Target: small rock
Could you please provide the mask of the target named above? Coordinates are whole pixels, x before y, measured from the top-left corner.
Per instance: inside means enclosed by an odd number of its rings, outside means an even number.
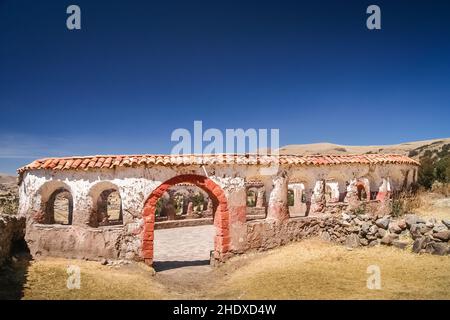
[[[377,233],[378,237],[382,238],[383,237],[386,235],[387,231],[383,229],[379,228],[381,229],[378,229]]]
[[[405,220],[406,219],[401,219],[397,221],[397,223],[398,227],[399,227],[403,230],[405,230],[407,227]]]
[[[369,235],[369,234],[365,237],[370,241],[378,239],[377,238],[377,236],[375,235]]]
[[[360,216],[359,214],[359,219],[364,220],[362,221],[367,221],[369,218],[370,217],[366,214],[361,214]]]
[[[369,228],[370,230],[371,224],[368,222],[363,222],[361,227],[361,231],[365,234],[369,233]]]
[[[424,224],[427,222],[422,218],[418,217],[416,221],[416,223],[421,224],[419,223]]]
[[[441,231],[433,234],[433,237],[443,241],[446,241],[450,240],[450,230],[444,230],[446,231]]]
[[[446,226],[442,223],[439,223],[435,225],[433,229],[433,232],[439,232],[448,230]]]
[[[432,221],[427,221],[429,222],[426,222],[425,226],[426,224],[426,228],[427,227],[432,229],[434,227],[434,223],[430,222]]]
[[[350,226],[346,228],[347,231],[353,233],[353,232],[358,233],[360,230],[359,226]]]
[[[381,244],[390,245],[392,244],[394,240],[398,238],[398,235],[394,234],[386,234],[381,240]]]
[[[321,239],[325,241],[331,241],[331,237],[329,233],[325,231],[321,233]]]
[[[390,238],[389,235],[385,235],[381,240],[380,243],[386,245],[390,245],[392,242],[391,236]]]
[[[443,218],[442,223],[448,228],[450,228],[450,220],[444,219]]]
[[[350,220],[350,215],[346,214],[347,213],[342,213],[342,219],[347,221]]]
[[[348,221],[342,221],[341,224],[342,226],[347,227],[351,225]]]
[[[346,247],[351,248],[355,248],[359,246],[360,245],[360,241],[358,236],[355,234],[351,234],[346,238],[345,243]]]
[[[421,238],[422,236],[421,231],[420,233],[419,225],[417,224],[413,224],[410,228],[410,233],[412,238],[414,239]]]
[[[367,239],[363,238],[360,239],[360,244],[364,246],[366,246],[370,243],[369,242]]]
[[[421,234],[425,234],[430,231],[432,231],[432,227],[430,227],[425,224],[419,223],[421,224],[418,224],[419,231]]]
[[[370,241],[368,246],[371,247],[375,246],[379,244],[377,240],[373,240],[371,241]]]
[[[444,255],[446,254],[448,249],[448,245],[445,243],[431,242],[426,245],[425,249],[427,253],[430,253],[434,255]]]
[[[361,224],[363,223],[360,219],[356,218],[353,220],[355,224],[359,225],[363,225]]]
[[[387,229],[389,224],[389,218],[382,218],[377,220],[376,220],[375,224],[380,228]]]
[[[398,226],[398,223],[396,222],[390,222],[389,227],[389,231],[392,233],[399,233],[403,230]]]
[[[430,241],[431,240],[427,237],[420,237],[415,240],[413,244],[412,251],[415,253],[420,253],[421,250],[426,247],[426,246]]]
[[[394,240],[392,243],[393,246],[401,249],[405,249],[408,245],[408,242],[398,240]]]
[[[369,227],[369,232],[370,234],[374,234],[378,232],[377,231],[380,229],[375,225],[371,225],[370,229]]]
[[[416,215],[412,214],[407,214],[405,218],[405,222],[408,228],[410,228],[417,223],[417,221],[418,217]]]
[[[104,258],[103,258],[100,263],[102,264],[100,265],[107,265],[108,264],[108,260]]]

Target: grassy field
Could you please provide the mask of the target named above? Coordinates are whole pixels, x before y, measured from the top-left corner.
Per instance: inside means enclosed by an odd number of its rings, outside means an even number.
[[[450,299],[450,257],[440,257],[428,255],[420,255],[394,248],[381,246],[372,248],[364,248],[349,250],[343,246],[335,245],[317,240],[308,240],[286,246],[253,259],[233,272],[224,282],[224,286],[216,291],[214,296],[218,298],[263,299]],[[366,269],[371,265],[376,265],[380,267],[381,275],[381,290],[371,290],[367,288],[367,280],[369,276]]]
[[[141,264],[134,264],[117,267],[103,266],[98,262],[58,259],[48,259],[31,262],[23,275],[23,285],[12,288],[11,283],[1,283],[0,296],[14,298],[10,290],[19,290],[22,299],[200,299],[204,298],[217,299],[450,299],[450,257],[420,255],[390,247],[379,247],[348,250],[344,247],[313,239],[303,241],[264,253],[257,253],[235,258],[219,268],[196,272],[195,267],[183,278],[184,268],[173,270],[178,275],[172,280],[168,274],[163,282],[159,276],[153,277],[148,267]],[[367,288],[366,283],[368,277],[367,268],[371,265],[378,265],[381,271],[381,290],[371,290]],[[67,289],[67,269],[68,265],[79,265],[81,272],[81,289]],[[3,274],[0,281],[6,280]]]

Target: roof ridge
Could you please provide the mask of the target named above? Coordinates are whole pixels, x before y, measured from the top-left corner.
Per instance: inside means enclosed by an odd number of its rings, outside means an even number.
[[[94,169],[111,169],[117,167],[126,167],[154,165],[197,165],[220,164],[227,164],[268,165],[275,162],[287,165],[330,165],[359,163],[364,164],[403,163],[419,165],[419,162],[405,155],[397,154],[353,154],[339,155],[327,154],[305,155],[285,155],[271,154],[249,153],[242,154],[234,153],[224,153],[220,154],[159,154],[113,155],[79,156],[65,157],[44,158],[35,160],[31,163],[18,169],[18,173],[22,173],[28,170],[37,170],[41,169],[58,170],[71,170],[81,169],[85,170]],[[105,160],[111,157],[111,161]]]

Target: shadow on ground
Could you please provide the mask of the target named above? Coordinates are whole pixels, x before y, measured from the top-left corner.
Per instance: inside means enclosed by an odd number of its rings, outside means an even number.
[[[13,242],[12,255],[11,253],[12,259],[0,268],[0,300],[18,300],[22,298],[25,285],[27,280],[28,268],[30,264],[31,258],[28,248],[24,240]]]
[[[154,268],[156,272],[164,271],[172,269],[180,268],[184,267],[197,266],[209,265],[211,261],[207,260],[196,260],[192,261],[155,261],[153,264],[153,268]]]

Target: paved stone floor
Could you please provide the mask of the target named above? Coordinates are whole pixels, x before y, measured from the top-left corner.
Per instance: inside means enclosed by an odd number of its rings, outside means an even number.
[[[157,271],[182,267],[187,266],[209,265],[210,252],[214,247],[215,226],[211,225],[202,225],[204,226],[185,227],[166,229],[159,229],[155,230],[154,241],[154,266]]]

